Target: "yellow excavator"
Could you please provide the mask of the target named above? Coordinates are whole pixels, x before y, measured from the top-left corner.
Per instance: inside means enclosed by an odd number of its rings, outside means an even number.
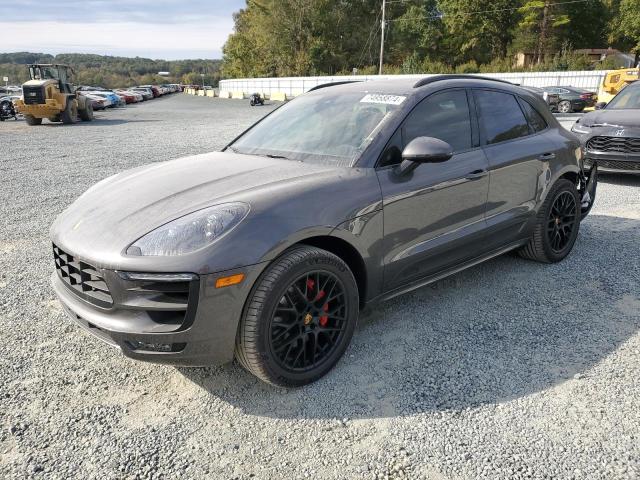
[[[65,124],[75,123],[79,118],[83,121],[93,121],[93,110],[91,101],[77,92],[73,80],[74,73],[72,68],[67,65],[59,64],[30,64],[29,68],[30,80],[23,84],[23,97],[15,102],[16,109],[23,114],[28,125],[40,125],[44,117],[53,122],[61,122]]]
[[[607,73],[598,91],[598,104],[601,108],[603,104],[607,104],[616,94],[629,84],[638,80],[639,76],[640,68],[625,68],[611,71]]]

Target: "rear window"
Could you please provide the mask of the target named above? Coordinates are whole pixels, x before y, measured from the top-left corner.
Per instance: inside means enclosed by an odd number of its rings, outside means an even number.
[[[523,99],[519,99],[521,107],[524,112],[531,127],[532,133],[535,133],[543,130],[547,128],[547,124],[542,116],[533,106]]]

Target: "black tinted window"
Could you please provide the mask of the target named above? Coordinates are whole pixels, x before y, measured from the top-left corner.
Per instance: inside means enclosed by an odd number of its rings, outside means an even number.
[[[420,136],[434,137],[446,141],[453,147],[454,151],[462,151],[472,147],[470,115],[466,94],[464,90],[451,90],[433,94],[417,105],[407,117],[402,128],[404,147],[413,139]]]
[[[402,130],[398,129],[391,138],[386,147],[379,161],[379,167],[398,164],[402,162],[402,144],[401,131]]]
[[[479,119],[481,127],[485,131],[486,140],[488,144],[496,143],[528,135],[529,131],[528,124],[520,107],[514,96],[510,94],[492,91],[476,90],[475,97],[478,105],[479,113]]]
[[[533,132],[538,132],[545,129],[547,127],[547,123],[539,112],[530,104],[527,101],[520,99],[520,103],[529,123],[531,128]]]

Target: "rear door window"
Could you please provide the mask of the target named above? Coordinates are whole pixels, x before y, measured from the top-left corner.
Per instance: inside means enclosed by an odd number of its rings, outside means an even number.
[[[530,134],[528,123],[514,95],[508,93],[489,90],[478,90],[474,91],[479,117],[480,128],[484,133],[486,144],[493,144],[526,136]]]

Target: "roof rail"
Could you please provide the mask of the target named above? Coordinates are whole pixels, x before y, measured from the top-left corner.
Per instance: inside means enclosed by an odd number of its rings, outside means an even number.
[[[445,74],[441,75],[437,75],[423,78],[417,81],[413,86],[413,88],[417,88],[439,81],[447,80],[464,79],[476,79],[485,80],[509,84],[510,85],[514,85],[513,83],[508,81],[487,77],[475,75],[463,74]]]
[[[306,92],[309,92],[317,90],[328,87],[336,86],[346,84],[363,82],[363,80],[347,80],[349,81],[344,81],[332,82],[318,85],[313,87]]]

